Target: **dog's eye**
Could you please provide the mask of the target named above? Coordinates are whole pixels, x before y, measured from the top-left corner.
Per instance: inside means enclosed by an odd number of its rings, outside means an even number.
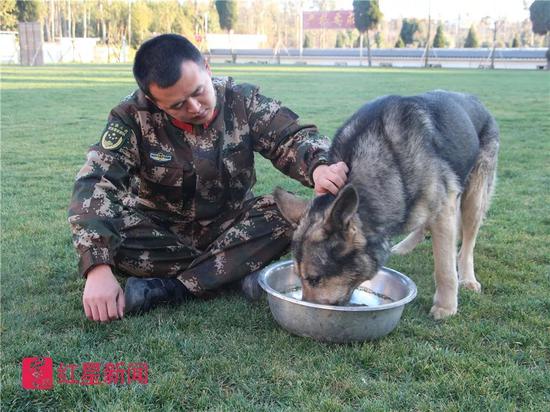
[[[318,278],[306,278],[306,280],[309,284],[310,286],[314,286],[313,287],[318,285],[320,281],[320,277],[316,277]]]

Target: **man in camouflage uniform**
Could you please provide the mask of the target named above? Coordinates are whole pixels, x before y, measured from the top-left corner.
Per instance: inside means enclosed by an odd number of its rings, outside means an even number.
[[[271,160],[276,168],[319,193],[335,192],[345,183],[347,170],[346,164],[326,165],[327,139],[319,135],[315,126],[298,124],[298,116],[275,100],[261,95],[256,87],[248,84],[237,85],[229,78],[212,78],[209,68],[198,50],[185,38],[175,35],[162,35],[144,43],[137,52],[134,65],[134,75],[140,88],[111,111],[106,128],[99,143],[89,149],[86,162],[77,176],[68,216],[79,258],[79,271],[86,281],[83,297],[84,310],[89,319],[103,322],[123,317],[124,313],[147,311],[160,302],[180,302],[188,295],[204,296],[223,285],[240,280],[245,288],[257,287],[257,271],[287,252],[292,232],[270,196],[253,197],[251,189],[255,182],[254,151]],[[130,277],[123,292],[112,272]]]

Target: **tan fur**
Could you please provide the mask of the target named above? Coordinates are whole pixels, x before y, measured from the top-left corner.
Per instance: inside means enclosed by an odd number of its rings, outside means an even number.
[[[421,227],[410,233],[405,239],[404,239],[399,243],[393,246],[391,250],[393,254],[401,255],[405,255],[409,253],[420,243],[425,239],[425,227]]]
[[[366,240],[360,229],[360,222],[356,217],[353,222],[350,226],[348,231],[344,234],[345,238],[345,246],[342,253],[349,253],[353,250],[358,250],[364,249],[366,244]]]
[[[282,188],[277,187],[272,195],[282,204],[286,204],[284,208],[280,209],[285,219],[295,227],[299,221],[304,214],[307,208],[309,202],[281,189]]]
[[[431,227],[432,239],[432,245],[434,257],[434,276],[436,288],[433,305],[430,312],[435,319],[442,319],[457,312],[457,298],[458,282],[456,268],[456,224],[457,192],[451,192]]]
[[[350,285],[350,277],[344,274],[344,276],[330,277],[325,277],[321,280],[321,284],[317,287],[310,287],[304,284],[302,298],[307,301],[315,302],[321,304],[334,304],[334,295],[344,296],[343,301],[347,301],[351,296],[351,294],[357,285]]]
[[[313,227],[308,230],[308,235],[310,240],[316,242],[321,242],[325,240],[326,238],[321,222],[317,223],[313,226]]]
[[[461,286],[477,292],[481,292],[481,285],[477,280],[474,273],[474,263],[473,253],[478,232],[486,212],[489,206],[490,198],[494,189],[494,182],[496,173],[490,164],[491,160],[483,158],[471,174],[469,180],[468,186],[462,196],[461,203],[461,215],[462,245],[459,253],[458,264],[458,273]],[[493,150],[498,150],[498,145]]]

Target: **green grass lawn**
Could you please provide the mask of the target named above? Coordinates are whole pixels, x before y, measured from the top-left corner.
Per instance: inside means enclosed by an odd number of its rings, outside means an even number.
[[[179,308],[161,308],[141,317],[131,317],[108,324],[94,324],[85,318],[81,304],[83,281],[78,276],[66,215],[73,179],[82,164],[87,147],[98,140],[110,108],[134,89],[130,66],[67,66],[3,67],[1,85],[2,177],[1,356],[1,410],[175,410],[345,410],[549,410],[550,388],[550,74],[543,71],[513,71],[439,70],[247,66],[213,66],[214,75],[227,75],[259,85],[265,94],[278,97],[308,122],[314,122],[328,136],[365,101],[384,94],[410,94],[438,88],[475,93],[497,117],[502,138],[496,194],[476,247],[476,267],[483,294],[460,291],[458,315],[440,323],[428,316],[433,292],[431,244],[427,241],[408,257],[392,257],[387,265],[408,275],[418,284],[418,297],[406,308],[397,330],[380,341],[335,346],[289,335],[274,322],[265,301],[251,305],[235,292],[210,301],[193,301]],[[52,357],[55,365],[78,364],[77,378],[85,362],[147,362],[149,369],[149,384],[83,386],[57,383],[52,390],[31,391],[21,388],[22,358],[37,356]],[[310,197],[311,192],[286,178],[260,158],[256,193],[269,193],[276,184]]]

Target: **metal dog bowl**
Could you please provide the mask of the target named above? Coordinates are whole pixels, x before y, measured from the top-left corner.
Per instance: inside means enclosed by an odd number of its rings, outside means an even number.
[[[272,264],[264,269],[259,278],[260,285],[267,292],[270,309],[276,321],[286,330],[296,335],[309,337],[322,341],[342,343],[377,339],[390,333],[397,325],[400,319],[405,305],[415,298],[417,289],[413,281],[399,272],[384,267],[370,280],[364,282],[353,292],[349,306],[337,306],[311,303],[301,300],[301,283],[299,277],[294,273],[292,260],[287,260]]]

